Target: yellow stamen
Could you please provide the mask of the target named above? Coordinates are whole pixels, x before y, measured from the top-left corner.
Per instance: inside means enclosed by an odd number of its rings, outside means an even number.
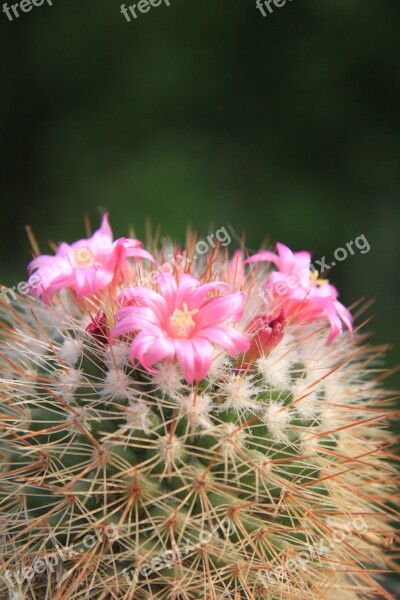
[[[82,247],[77,249],[73,249],[73,261],[76,267],[80,268],[84,268],[95,265],[95,259],[93,251],[86,247]]]
[[[183,302],[183,310],[176,308],[171,316],[169,320],[169,329],[172,336],[176,338],[188,338],[196,324],[193,319],[192,316],[199,312],[198,308],[189,311],[187,304]]]
[[[328,283],[328,280],[319,278],[319,272],[315,270],[316,271],[310,271],[310,277],[312,286],[313,285],[320,286],[324,285]]]

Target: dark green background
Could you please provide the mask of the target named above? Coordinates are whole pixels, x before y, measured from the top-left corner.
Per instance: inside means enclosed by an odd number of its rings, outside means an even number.
[[[387,359],[391,367],[400,362],[398,327],[400,159],[399,79],[400,57],[400,0],[293,0],[264,19],[252,0],[172,0],[128,24],[120,13],[120,1],[53,0],[53,6],[41,6],[11,22],[0,12],[0,58],[3,91],[0,96],[1,184],[2,209],[0,223],[1,279],[10,286],[24,279],[29,250],[23,227],[30,222],[44,251],[48,239],[71,241],[84,234],[83,215],[87,210],[96,226],[101,211],[108,208],[116,235],[126,234],[130,222],[138,235],[143,235],[145,217],[181,241],[188,219],[203,237],[211,229],[231,225],[238,234],[245,229],[249,247],[257,248],[266,234],[297,249],[307,248],[330,261],[336,248],[364,233],[372,247],[368,254],[358,254],[339,264],[330,275],[347,305],[361,297],[376,298],[377,317],[368,327],[376,333],[375,340],[398,343]]]

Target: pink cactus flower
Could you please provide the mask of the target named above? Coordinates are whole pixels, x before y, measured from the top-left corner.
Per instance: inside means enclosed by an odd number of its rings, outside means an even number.
[[[245,300],[244,294],[240,292],[227,294],[223,296],[208,297],[210,293],[216,290],[230,290],[229,285],[219,281],[204,284],[190,274],[181,274],[177,282],[172,273],[160,273],[157,278],[159,293],[148,288],[133,287],[126,290],[118,297],[123,306],[116,314],[117,323],[111,333],[111,339],[124,335],[137,333],[132,343],[130,351],[130,359],[133,364],[136,359],[148,372],[155,373],[154,365],[164,359],[171,361],[176,358],[181,368],[184,378],[189,384],[204,378],[209,371],[213,357],[213,344],[220,346],[232,356],[248,350],[249,342],[246,335],[237,331],[226,323],[237,323],[242,317]]]
[[[342,321],[351,333],[353,329],[352,316],[348,309],[337,300],[338,296],[338,290],[326,280],[319,279],[317,271],[311,271],[311,256],[309,252],[305,251],[293,253],[288,247],[281,243],[277,243],[278,254],[268,251],[262,251],[247,259],[247,263],[259,261],[269,261],[275,264],[278,270],[272,273],[264,288],[265,294],[279,306],[283,307],[287,316],[296,321],[304,321],[327,320],[330,324],[330,331],[327,344],[331,343],[342,331]]]
[[[56,293],[65,288],[71,289],[80,297],[94,294],[109,285],[117,279],[126,264],[127,257],[131,257],[147,259],[155,263],[154,258],[146,251],[142,249],[142,243],[134,239],[120,238],[114,241],[106,213],[103,217],[101,227],[90,238],[77,241],[70,245],[62,242],[54,256],[44,255],[39,256],[32,260],[28,267],[30,275],[28,283],[33,288],[32,292],[38,297],[42,296],[46,302]]]

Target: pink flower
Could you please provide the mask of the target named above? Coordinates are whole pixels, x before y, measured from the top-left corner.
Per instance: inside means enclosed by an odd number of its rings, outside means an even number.
[[[77,241],[70,245],[62,242],[54,256],[42,255],[32,260],[28,268],[30,275],[28,282],[34,289],[34,294],[39,297],[43,296],[47,300],[64,288],[72,289],[80,297],[96,293],[116,280],[124,267],[128,256],[155,261],[151,255],[141,247],[142,243],[134,239],[119,238],[114,243],[111,229],[108,222],[108,215],[104,214],[101,226],[90,238]]]
[[[285,327],[287,323],[284,310],[282,307],[277,315],[260,315],[251,320],[251,321],[247,327],[247,330],[252,337],[251,338],[250,349],[247,356],[251,359],[255,359],[263,355],[269,354],[280,342],[283,338]]]
[[[353,330],[352,317],[348,309],[339,302],[337,289],[326,280],[319,279],[317,271],[311,271],[311,254],[305,251],[294,253],[282,243],[277,243],[278,254],[268,251],[262,251],[246,260],[246,262],[267,261],[273,262],[279,270],[272,273],[264,288],[265,293],[276,301],[278,305],[283,307],[287,316],[297,321],[304,321],[327,320],[330,324],[330,333],[326,344],[331,343],[342,330],[342,321],[351,333]]]
[[[206,376],[210,368],[213,356],[213,343],[223,348],[232,356],[248,350],[249,342],[246,335],[230,327],[227,323],[236,323],[241,319],[244,307],[245,297],[243,293],[229,293],[223,296],[207,298],[211,291],[229,289],[228,284],[221,282],[214,282],[203,284],[196,278],[188,274],[181,274],[177,283],[175,277],[170,273],[160,273],[157,278],[159,293],[147,288],[133,287],[124,291],[118,298],[124,306],[116,314],[117,323],[111,333],[112,340],[121,335],[137,333],[131,345],[130,358],[132,364],[136,359],[148,372],[157,373],[152,367],[164,358],[170,361],[176,358],[188,383],[201,380]]]

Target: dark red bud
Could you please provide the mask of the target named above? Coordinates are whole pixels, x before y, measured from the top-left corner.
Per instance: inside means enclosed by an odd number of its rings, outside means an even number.
[[[248,352],[248,357],[254,359],[266,354],[269,354],[280,342],[282,340],[287,322],[283,307],[278,314],[272,315],[259,315],[251,321],[247,329],[248,333],[252,336],[250,348]]]
[[[100,309],[94,317],[91,316],[92,322],[86,327],[86,332],[90,334],[98,344],[105,345],[109,345],[109,339],[110,333],[107,321],[107,317],[104,311]]]

